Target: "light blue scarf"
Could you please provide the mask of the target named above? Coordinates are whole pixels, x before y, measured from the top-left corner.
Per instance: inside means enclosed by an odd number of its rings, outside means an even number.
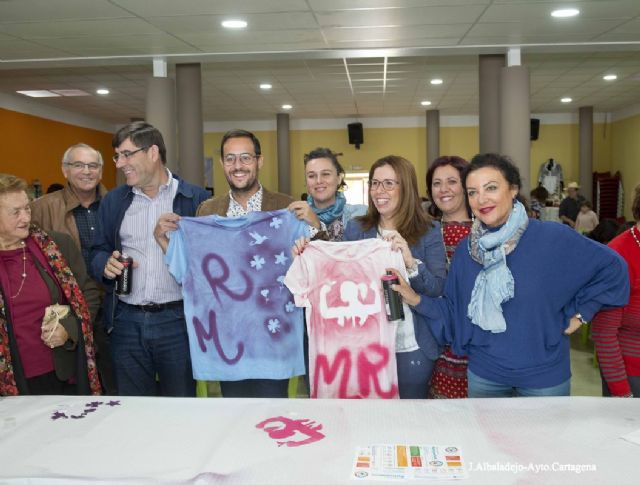
[[[342,217],[343,212],[346,202],[346,197],[342,192],[338,191],[336,194],[336,202],[330,206],[321,209],[316,207],[313,199],[310,195],[307,197],[307,201],[320,220],[326,225],[331,224],[336,219]]]
[[[528,217],[524,206],[516,200],[508,220],[498,231],[490,232],[478,219],[474,221],[469,239],[469,252],[473,260],[483,265],[482,269],[476,279],[468,308],[468,316],[474,324],[485,330],[495,333],[500,333],[506,331],[506,323],[502,311],[501,304],[512,298],[514,294],[514,282],[513,277],[506,263],[506,255],[513,251],[517,245],[520,238],[528,226]]]

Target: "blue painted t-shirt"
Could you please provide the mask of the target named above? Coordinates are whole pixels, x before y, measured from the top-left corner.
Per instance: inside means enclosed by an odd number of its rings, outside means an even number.
[[[252,212],[243,217],[228,218],[215,215],[203,217],[183,217],[179,223],[179,230],[172,233],[165,259],[171,272],[182,286],[194,379],[230,381],[256,378],[269,379],[284,379],[305,373],[303,353],[303,321],[302,310],[296,307],[291,294],[284,284],[284,277],[291,263],[290,249],[297,238],[308,235],[308,225],[285,209],[268,212]]]

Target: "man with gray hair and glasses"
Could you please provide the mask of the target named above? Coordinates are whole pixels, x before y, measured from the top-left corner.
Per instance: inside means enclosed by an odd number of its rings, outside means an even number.
[[[89,255],[94,233],[97,226],[98,209],[102,198],[108,193],[101,183],[103,168],[103,160],[100,152],[87,144],[80,143],[71,146],[66,150],[62,158],[62,172],[67,181],[66,186],[61,190],[44,195],[31,203],[31,221],[47,231],[54,231],[70,235],[80,252],[88,269],[90,265]],[[107,394],[115,393],[115,388],[108,339],[102,323],[102,316],[100,312],[94,322],[94,332],[97,354],[97,364],[103,388]]]

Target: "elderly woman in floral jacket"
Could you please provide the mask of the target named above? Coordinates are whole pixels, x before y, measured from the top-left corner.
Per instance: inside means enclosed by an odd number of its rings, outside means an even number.
[[[0,395],[39,394],[100,394],[100,386],[96,370],[91,321],[99,306],[99,293],[96,284],[88,277],[82,257],[69,236],[52,232],[48,234],[30,223],[30,210],[25,181],[11,175],[0,174]]]

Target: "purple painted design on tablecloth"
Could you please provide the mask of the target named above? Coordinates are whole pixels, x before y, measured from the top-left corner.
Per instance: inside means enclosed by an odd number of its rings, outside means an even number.
[[[85,404],[84,409],[80,414],[68,414],[60,410],[54,411],[51,416],[51,420],[66,419],[83,419],[88,415],[97,411],[100,406],[104,404],[104,405],[112,407],[116,406],[120,406],[120,400],[112,400],[107,402],[99,401],[92,401]]]

